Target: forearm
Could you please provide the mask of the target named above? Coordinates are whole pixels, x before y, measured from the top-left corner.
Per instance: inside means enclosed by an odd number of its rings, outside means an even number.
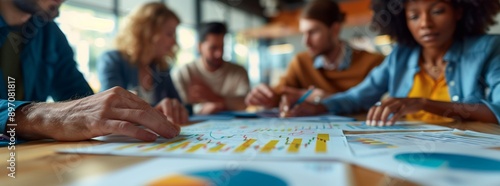
[[[16,116],[16,121],[18,121],[17,126],[18,134],[21,138],[34,140],[37,139],[42,139],[49,138],[49,136],[44,135],[42,131],[45,126],[42,122],[46,119],[42,119],[43,115],[42,113],[46,112],[43,106],[39,105],[43,103],[32,103],[27,105],[26,105],[19,109],[19,113]],[[48,113],[45,114],[49,115]]]
[[[482,104],[474,104],[456,103],[435,101],[429,100],[425,100],[423,109],[428,112],[438,115],[446,117],[452,118],[469,121],[471,120],[489,123],[498,123],[495,115],[486,105]]]
[[[57,133],[61,134],[65,132],[64,127],[62,124],[64,119],[69,119],[65,115],[70,108],[65,106],[71,102],[62,102],[60,103],[32,103],[24,106],[19,110],[20,112],[16,117],[18,124],[17,129],[20,137],[24,139],[36,140],[37,139],[57,139]]]

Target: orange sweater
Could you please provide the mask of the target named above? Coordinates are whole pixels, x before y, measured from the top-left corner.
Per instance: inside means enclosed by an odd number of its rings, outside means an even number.
[[[341,71],[335,70],[316,69],[313,65],[314,63],[314,59],[309,53],[304,52],[297,54],[289,64],[287,71],[278,84],[274,89],[276,94],[281,95],[283,87],[287,86],[300,89],[307,89],[310,85],[314,85],[317,88],[324,90],[327,95],[345,91],[358,84],[364,79],[373,68],[377,66],[383,61],[384,57],[383,55],[370,53],[363,51],[352,49],[352,59],[350,65],[347,69]]]

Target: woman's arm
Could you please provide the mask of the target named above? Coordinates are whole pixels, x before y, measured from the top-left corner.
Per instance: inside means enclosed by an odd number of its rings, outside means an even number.
[[[498,123],[495,114],[489,109],[487,105],[479,103],[472,104],[447,102],[429,100],[424,98],[389,98],[384,100],[379,104],[377,104],[370,109],[367,116],[367,124],[373,126],[379,126],[392,125],[401,117],[407,114],[416,112],[423,110],[440,116],[469,121],[477,121],[489,123]]]

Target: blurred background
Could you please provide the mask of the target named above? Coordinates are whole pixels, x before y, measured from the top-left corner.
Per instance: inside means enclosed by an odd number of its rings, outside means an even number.
[[[67,0],[60,9],[61,16],[55,20],[66,35],[75,52],[75,59],[79,64],[79,68],[96,93],[100,87],[96,72],[96,61],[102,53],[113,48],[115,35],[126,15],[140,5],[149,2],[163,2],[181,17],[181,23],[177,30],[177,41],[180,47],[173,68],[193,61],[198,57],[197,46],[197,25],[203,22],[212,21],[224,21],[228,26],[230,32],[226,35],[224,59],[241,65],[246,68],[252,85],[263,83],[274,85],[286,68],[293,56],[297,53],[306,50],[301,41],[302,37],[298,29],[298,22],[301,10],[308,0]],[[348,42],[354,47],[387,55],[392,49],[389,37],[377,33],[370,25],[373,14],[370,9],[370,0],[335,0],[340,4],[341,10],[347,14],[347,18],[342,30],[341,37],[344,41]],[[500,26],[496,25],[490,29],[490,33],[500,33]],[[500,21],[500,15],[496,19]]]

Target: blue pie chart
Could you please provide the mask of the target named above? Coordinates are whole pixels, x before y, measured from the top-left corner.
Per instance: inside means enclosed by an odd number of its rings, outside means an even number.
[[[394,158],[398,161],[409,164],[419,166],[436,169],[445,167],[449,169],[459,170],[476,171],[500,171],[500,161],[498,160],[487,158],[474,156],[457,154],[445,153],[404,153],[400,154],[396,154]]]
[[[282,179],[278,177],[265,173],[257,171],[245,169],[214,169],[210,170],[198,171],[171,175],[163,177],[156,179],[149,183],[144,185],[151,186],[253,186],[257,185],[262,186],[287,186],[288,184]]]
[[[283,180],[275,176],[265,173],[255,171],[251,170],[238,170],[213,170],[196,172],[192,172],[188,173],[188,175],[200,178],[205,180],[211,183],[211,185],[218,186],[253,186],[257,185],[262,186],[287,186],[288,184]]]

